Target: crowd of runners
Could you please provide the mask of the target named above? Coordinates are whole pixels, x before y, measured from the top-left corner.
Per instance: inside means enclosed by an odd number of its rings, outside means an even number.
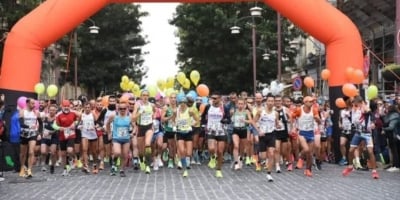
[[[39,164],[42,171],[54,174],[56,167],[63,167],[62,176],[69,176],[71,170],[77,168],[86,174],[108,173],[112,176],[127,177],[126,170],[129,168],[149,174],[162,168],[180,169],[183,177],[188,177],[192,165],[206,165],[215,171],[215,177],[223,178],[222,166],[224,162],[230,161],[232,170],[250,170],[265,171],[267,180],[273,182],[273,173],[285,173],[295,170],[304,170],[304,176],[313,177],[313,170],[322,170],[322,162],[335,162],[332,145],[333,121],[329,102],[317,102],[316,98],[311,96],[295,99],[284,96],[263,95],[259,93],[249,97],[245,91],[237,95],[234,91],[226,97],[216,92],[211,93],[206,104],[202,98],[192,94],[174,93],[167,97],[158,95],[154,98],[149,97],[149,92],[145,90],[136,98],[123,99],[118,96],[111,96],[84,101],[78,100],[64,100],[59,103],[41,100],[39,108],[35,109],[35,100],[27,98],[25,109],[20,109],[11,117],[10,139],[18,142],[19,157],[16,161],[15,170],[19,172],[19,176],[27,178],[34,176],[33,167]],[[376,165],[373,138],[373,132],[380,126],[379,131],[393,131],[393,125],[388,122],[382,129],[383,120],[378,126],[378,121],[394,109],[396,105],[384,104],[383,99],[376,99],[368,104],[359,97],[346,99],[347,107],[340,111],[338,122],[341,130],[340,141],[341,159],[338,164],[345,166],[342,175],[347,176],[355,169],[361,168],[360,155],[366,148],[369,155],[368,166],[372,171],[372,178],[379,179]],[[388,170],[396,171],[400,166],[394,161],[394,166]],[[253,166],[244,169],[244,165]]]

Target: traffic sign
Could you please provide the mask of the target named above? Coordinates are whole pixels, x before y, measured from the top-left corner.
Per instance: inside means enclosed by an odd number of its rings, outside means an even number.
[[[302,80],[301,77],[297,77],[293,79],[293,90],[297,90],[295,91],[301,90],[303,82],[302,84]]]

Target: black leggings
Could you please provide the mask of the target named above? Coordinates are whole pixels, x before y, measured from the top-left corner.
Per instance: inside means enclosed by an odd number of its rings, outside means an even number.
[[[392,132],[388,134],[389,147],[393,158],[392,164],[393,162],[393,167],[400,168],[400,141],[398,139],[394,138],[394,134]]]

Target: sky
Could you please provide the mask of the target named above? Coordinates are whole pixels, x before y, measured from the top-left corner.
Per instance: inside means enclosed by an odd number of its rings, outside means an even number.
[[[178,3],[140,3],[142,11],[146,11],[150,14],[146,17],[141,18],[142,24],[143,35],[147,37],[148,44],[143,47],[143,51],[149,53],[144,56],[145,61],[143,66],[148,66],[149,70],[147,74],[148,78],[142,80],[142,84],[156,84],[157,80],[161,78],[165,80],[168,76],[172,76],[176,74],[178,69],[175,63],[176,59],[177,49],[176,45],[180,40],[174,35],[176,28],[168,23],[168,20],[172,19],[173,14]]]

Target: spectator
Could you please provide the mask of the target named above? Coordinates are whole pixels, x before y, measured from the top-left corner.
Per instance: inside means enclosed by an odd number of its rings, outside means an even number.
[[[388,111],[387,114],[384,119],[384,128],[385,134],[388,138],[390,151],[392,155],[392,167],[388,168],[387,171],[390,172],[399,172],[400,170],[400,162],[399,158],[400,142],[397,138],[396,135],[399,131],[399,127],[400,117],[397,107],[393,105],[392,105],[388,107]]]

